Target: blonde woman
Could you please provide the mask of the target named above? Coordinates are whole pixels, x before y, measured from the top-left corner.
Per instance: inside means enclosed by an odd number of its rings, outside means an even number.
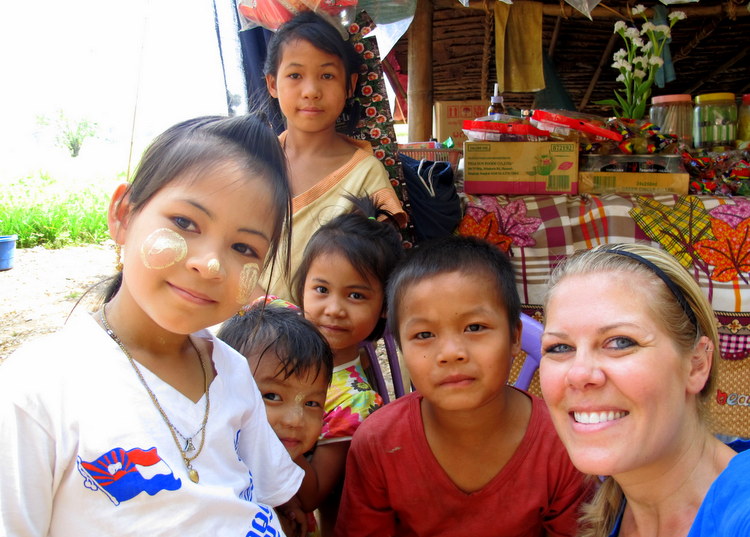
[[[713,372],[718,356],[718,336],[712,309],[691,275],[669,254],[643,244],[606,245],[572,255],[552,272],[546,304],[546,323],[542,340],[541,387],[556,428],[576,468],[586,473],[603,478],[597,495],[583,510],[581,535],[589,537],[631,536],[748,535],[750,500],[742,481],[750,471],[750,458],[736,453],[715,438],[705,420],[704,403],[712,392]],[[729,506],[716,500],[728,496],[727,489],[736,495],[731,517],[725,516]]]

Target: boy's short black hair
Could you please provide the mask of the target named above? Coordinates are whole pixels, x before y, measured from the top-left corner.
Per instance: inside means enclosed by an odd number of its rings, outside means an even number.
[[[520,301],[515,282],[515,272],[508,256],[493,244],[478,238],[452,235],[426,242],[408,251],[406,257],[397,267],[392,274],[387,287],[388,320],[390,329],[400,347],[399,318],[399,307],[404,296],[409,288],[425,279],[442,274],[456,272],[462,273],[494,287],[498,300],[506,310],[510,327],[511,334],[515,335],[520,318]]]
[[[258,361],[262,360],[267,352],[275,353],[280,363],[284,380],[293,375],[304,376],[308,374],[323,375],[330,385],[333,368],[333,355],[328,343],[312,322],[304,318],[298,310],[276,305],[267,305],[261,302],[253,305],[242,315],[236,315],[224,323],[217,334],[218,338],[224,341],[247,358],[257,356]]]

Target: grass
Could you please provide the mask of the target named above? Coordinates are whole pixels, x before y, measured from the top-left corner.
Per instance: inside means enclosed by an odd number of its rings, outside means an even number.
[[[43,172],[35,174],[13,181],[4,181],[0,190],[0,235],[18,235],[17,248],[28,248],[40,245],[50,248],[60,248],[71,245],[93,244],[102,243],[108,238],[106,213],[114,182],[102,181],[83,183],[78,181],[58,180]]]

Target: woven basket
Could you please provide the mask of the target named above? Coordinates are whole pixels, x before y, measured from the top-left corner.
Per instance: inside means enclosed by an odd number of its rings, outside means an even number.
[[[426,159],[432,161],[445,161],[449,162],[452,168],[456,169],[463,152],[461,149],[450,149],[442,148],[438,149],[422,148],[399,148],[399,153],[403,154],[409,157],[417,160]]]
[[[720,359],[718,365],[715,391],[708,402],[709,410],[709,419],[716,432],[726,435],[750,438],[750,357],[736,360]]]

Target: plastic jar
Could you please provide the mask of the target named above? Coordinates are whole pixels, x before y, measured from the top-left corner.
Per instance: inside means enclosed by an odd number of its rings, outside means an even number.
[[[738,133],[737,138],[738,140],[737,147],[747,147],[750,142],[750,94],[743,95],[738,114]]]
[[[678,136],[680,142],[692,147],[693,131],[693,108],[692,97],[687,94],[678,94],[674,95],[666,95],[653,97],[650,112],[650,121],[660,127],[661,132],[667,134],[673,134]]]
[[[697,96],[695,100],[693,130],[694,145],[696,148],[714,151],[724,151],[735,148],[737,121],[737,107],[735,101],[735,95],[731,93],[712,93]]]

